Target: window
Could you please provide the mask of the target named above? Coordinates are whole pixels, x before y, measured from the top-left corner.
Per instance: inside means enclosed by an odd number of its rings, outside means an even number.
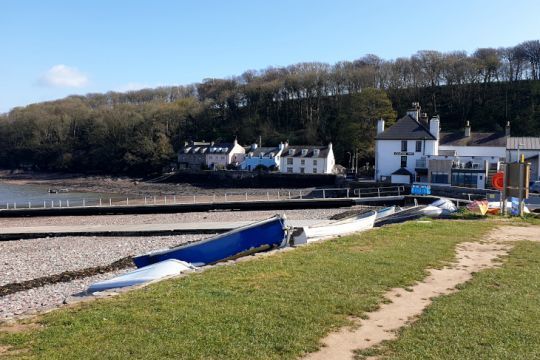
[[[432,172],[431,177],[431,181],[432,183],[441,184],[448,184],[448,173],[436,172]]]
[[[305,173],[305,168],[301,167],[303,168],[300,168],[300,173],[303,173],[301,174]]]
[[[406,152],[407,150],[407,142],[406,140],[402,140],[401,143],[401,150],[402,152]]]
[[[292,173],[293,172],[293,168],[292,167],[288,167],[287,169],[287,173]]]
[[[305,159],[301,159],[301,165],[305,165]]]
[[[293,163],[293,158],[287,158],[287,165],[292,165]]]
[[[460,172],[457,171],[452,173],[452,185],[455,186],[468,187],[475,188],[477,187],[478,173],[474,173]]]
[[[416,141],[416,152],[422,152],[422,142],[420,141]]]
[[[316,174],[317,173],[317,169],[315,166],[313,169],[313,173]]]
[[[317,167],[316,166],[318,165],[317,160],[313,160],[313,166]]]
[[[407,156],[401,156],[401,165],[399,165],[403,168],[406,168],[407,166]]]

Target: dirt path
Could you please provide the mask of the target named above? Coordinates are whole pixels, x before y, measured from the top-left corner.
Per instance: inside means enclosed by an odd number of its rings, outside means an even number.
[[[353,327],[343,328],[336,332],[330,334],[322,341],[323,347],[317,352],[309,354],[306,358],[311,360],[350,359],[354,358],[354,350],[366,349],[376,345],[385,340],[391,340],[396,338],[396,330],[416,320],[422,313],[425,308],[430,305],[434,297],[449,294],[458,290],[454,287],[471,279],[473,273],[499,265],[498,258],[508,253],[512,245],[507,242],[525,240],[540,241],[540,226],[503,226],[492,231],[483,243],[470,242],[459,244],[456,248],[456,256],[457,262],[445,268],[429,270],[429,276],[408,290],[400,288],[390,290],[384,297],[392,302],[386,304],[382,304],[379,309],[368,314],[365,320],[357,319]]]

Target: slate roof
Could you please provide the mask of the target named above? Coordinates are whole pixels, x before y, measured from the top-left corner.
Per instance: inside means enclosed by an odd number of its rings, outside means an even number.
[[[330,152],[330,148],[327,146],[288,146],[283,149],[282,157],[299,157],[326,158]],[[319,148],[319,155],[317,156],[314,155],[314,150]],[[308,153],[304,156],[302,156],[302,149],[306,149]],[[294,150],[292,155],[289,154],[290,150]]]
[[[408,169],[402,167],[402,168],[399,169],[393,172],[391,175],[407,175],[412,176],[413,174],[407,170]]]
[[[510,150],[514,150],[518,149],[519,144],[523,144],[519,149],[528,150],[540,150],[540,137],[507,137],[506,148]]]
[[[208,152],[208,153],[217,154],[226,154],[230,153],[233,149],[235,145],[234,143],[216,143],[209,147]]]
[[[450,133],[446,132],[441,132],[440,134],[439,145],[442,146],[446,145],[451,146],[479,146],[502,147],[506,147],[507,137],[504,132],[471,132],[470,136],[466,137],[464,131]]]
[[[376,136],[376,140],[435,140],[435,138],[430,132],[428,128],[423,124],[417,121],[409,115],[405,115],[405,116],[399,119],[395,124],[391,126],[381,133]]]
[[[254,150],[249,150],[245,152],[248,154],[250,154],[254,157],[259,157],[262,153],[264,157],[270,153],[274,153],[274,155],[278,153],[280,151],[279,147],[258,147]]]
[[[179,151],[179,153],[188,154],[205,154],[210,146],[210,143],[200,142],[194,142],[194,143],[183,146]]]

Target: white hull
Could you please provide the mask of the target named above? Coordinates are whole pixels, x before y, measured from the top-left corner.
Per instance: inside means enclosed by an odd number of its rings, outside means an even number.
[[[378,210],[376,216],[376,220],[382,219],[396,213],[396,206],[392,206]]]
[[[373,228],[376,216],[376,211],[371,211],[371,212],[357,216],[333,222],[329,224],[308,227],[304,227],[302,233],[294,238],[295,245],[309,243],[307,242],[317,241],[326,238],[349,234],[367,230]]]

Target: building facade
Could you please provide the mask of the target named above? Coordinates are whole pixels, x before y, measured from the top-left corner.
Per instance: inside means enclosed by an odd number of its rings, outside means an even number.
[[[206,165],[211,169],[225,169],[230,165],[237,166],[244,161],[245,155],[245,148],[239,145],[236,138],[233,143],[216,143],[209,147],[205,155]]]
[[[279,169],[281,173],[314,174],[330,174],[333,172],[335,164],[335,160],[331,142],[326,146],[285,146],[282,151]]]
[[[206,154],[211,146],[213,146],[213,143],[203,142],[197,142],[192,141],[188,142],[185,142],[183,147],[179,148],[177,160],[179,169],[193,169],[197,170],[200,169],[206,165]]]
[[[530,181],[540,181],[540,137],[507,137],[506,154],[506,162],[515,162],[519,160],[519,157],[524,156],[526,162],[530,163]]]
[[[280,166],[281,155],[283,150],[288,144],[281,143],[276,147],[260,147],[256,144],[251,145],[250,149],[246,153],[244,160],[240,165],[240,169],[250,171],[263,167],[272,170],[279,170]]]

